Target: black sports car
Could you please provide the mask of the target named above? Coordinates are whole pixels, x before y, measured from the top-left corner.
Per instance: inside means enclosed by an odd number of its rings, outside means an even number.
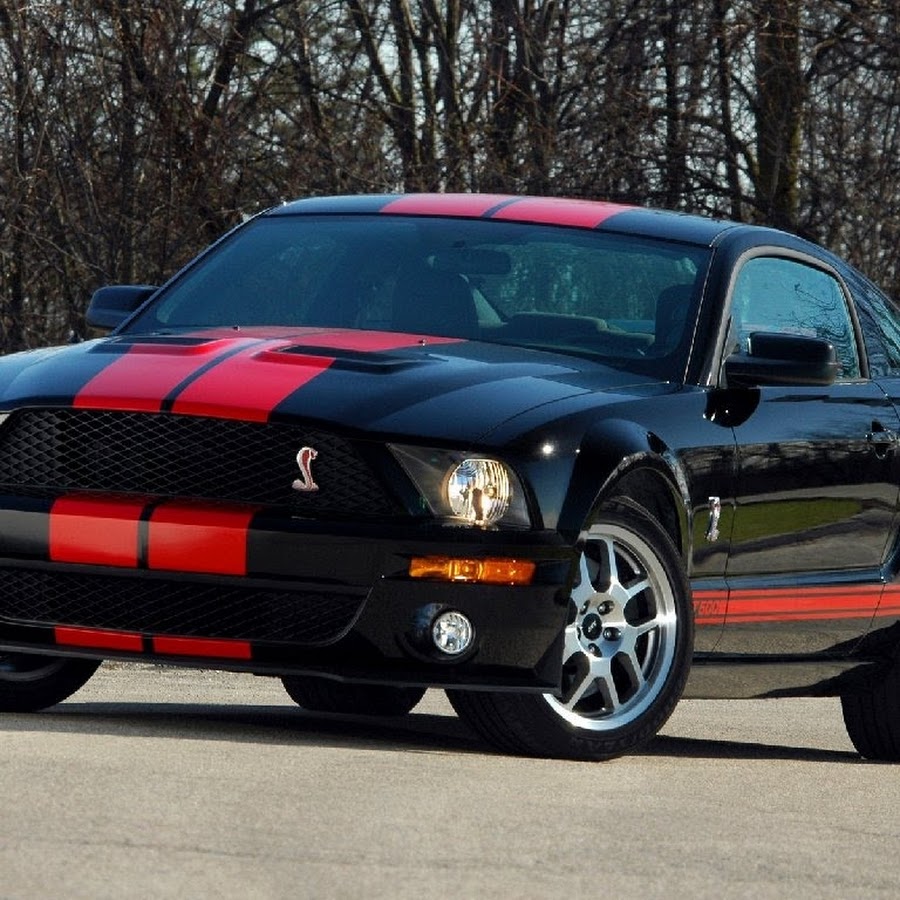
[[[868,758],[900,759],[900,584],[897,573],[900,405],[900,313],[871,283],[827,251],[777,230],[598,202],[483,195],[397,195],[307,199],[266,211],[225,236],[164,286],[106,287],[95,293],[87,318],[110,336],[0,359],[0,709],[20,712],[53,705],[80,688],[103,658],[152,660],[281,676],[291,697],[306,709],[377,714],[408,713],[428,686],[445,688],[457,712],[486,739],[511,752],[602,760],[635,749],[654,736],[681,697],[839,695],[852,742]]]

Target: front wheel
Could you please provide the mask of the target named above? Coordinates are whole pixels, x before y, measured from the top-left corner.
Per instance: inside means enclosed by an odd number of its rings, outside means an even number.
[[[0,653],[0,712],[28,712],[40,710],[54,705],[66,699],[85,684],[99,667],[101,661],[15,653]]]
[[[557,694],[532,695],[511,693],[447,691],[454,710],[482,736],[504,751],[533,755],[595,760],[608,759],[634,750],[653,738],[671,714],[681,695],[689,671],[693,644],[693,617],[689,588],[679,556],[666,532],[647,514],[632,507],[609,508],[583,535],[583,548],[564,635],[561,691]]]

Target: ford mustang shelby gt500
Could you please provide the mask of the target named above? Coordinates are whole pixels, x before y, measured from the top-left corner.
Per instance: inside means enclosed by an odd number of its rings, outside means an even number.
[[[446,688],[455,709],[482,737],[510,752],[602,760],[632,750],[653,737],[681,697],[839,696],[852,742],[868,758],[900,759],[900,583],[897,579],[900,472],[900,313],[870,282],[825,250],[777,230],[598,202],[482,195],[391,195],[301,200],[266,211],[225,236],[162,287],[111,285],[94,294],[87,321],[113,333],[77,344],[16,354],[0,360],[0,704],[8,712],[45,708],[77,691],[104,658],[155,660],[280,676],[290,696],[306,709],[374,714],[408,713],[428,687]]]

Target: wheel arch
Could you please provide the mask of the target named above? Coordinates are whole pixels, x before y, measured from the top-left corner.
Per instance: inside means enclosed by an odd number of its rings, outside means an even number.
[[[635,423],[623,421],[607,422],[587,435],[580,448],[560,520],[561,527],[574,533],[580,533],[587,522],[596,518],[604,506],[614,503],[639,507],[659,522],[686,564],[690,558],[691,508],[686,477],[675,455],[660,437]]]

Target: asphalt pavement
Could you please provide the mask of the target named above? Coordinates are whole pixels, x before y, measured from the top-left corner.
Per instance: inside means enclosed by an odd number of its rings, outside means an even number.
[[[503,757],[481,744],[457,719],[441,693],[432,691],[409,717],[386,720],[314,716],[297,709],[274,679],[149,666],[107,665],[71,700],[43,714],[1,716],[0,899],[42,898],[483,898],[894,898],[900,895],[900,767],[867,763],[857,758],[843,729],[837,700],[684,701],[660,736],[644,753],[601,764]]]

